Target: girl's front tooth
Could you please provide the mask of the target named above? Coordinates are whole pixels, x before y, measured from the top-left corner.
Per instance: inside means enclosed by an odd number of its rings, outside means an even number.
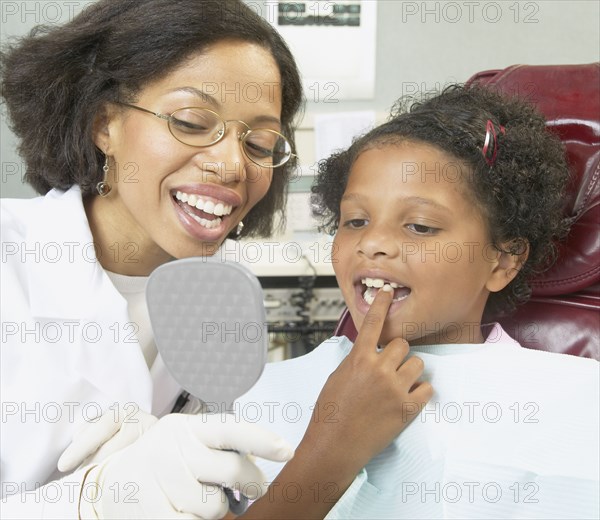
[[[381,279],[374,279],[373,282],[373,286],[377,288],[379,288],[383,287],[384,283],[385,282]]]
[[[221,203],[217,203],[215,206],[214,211],[214,215],[218,216],[222,216],[224,213],[224,205]]]
[[[188,201],[187,201],[189,205],[194,206],[195,206],[198,200],[198,199],[197,195],[193,194],[192,194],[190,195],[189,196]]]
[[[392,282],[391,281],[390,286],[393,288],[398,288],[399,286],[399,284]]]
[[[199,197],[195,205],[196,208],[202,210],[204,206],[204,201],[200,198]]]
[[[206,201],[206,203],[203,210],[207,213],[213,213],[215,208],[215,204],[211,201]]]
[[[181,193],[180,191],[179,195],[180,195],[179,199],[184,202],[187,202],[189,198],[189,195],[186,193]]]

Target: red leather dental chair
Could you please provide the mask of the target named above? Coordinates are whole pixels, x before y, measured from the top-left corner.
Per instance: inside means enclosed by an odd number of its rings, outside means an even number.
[[[493,70],[477,73],[467,82],[486,85],[505,93],[524,97],[535,105],[546,116],[548,129],[557,134],[564,143],[571,172],[571,178],[565,208],[566,215],[573,218],[573,224],[566,240],[561,246],[557,263],[548,271],[532,281],[532,297],[527,303],[519,307],[516,313],[499,321],[507,332],[525,347],[592,358],[600,360],[600,63],[582,65],[533,66],[515,65],[502,70]],[[350,315],[346,309],[337,325],[334,335],[344,335],[353,340],[357,333]]]

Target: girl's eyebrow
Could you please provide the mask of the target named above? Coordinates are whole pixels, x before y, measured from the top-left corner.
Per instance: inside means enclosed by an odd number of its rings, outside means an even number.
[[[400,202],[424,206],[428,206],[433,208],[439,210],[450,213],[451,212],[449,208],[443,205],[438,203],[431,199],[415,196],[411,196],[409,197],[404,197],[400,198]]]
[[[452,211],[447,207],[438,203],[431,199],[415,196],[409,196],[407,197],[398,197],[397,202],[404,204],[411,204],[421,206],[426,206],[449,213]],[[351,201],[361,202],[367,200],[368,197],[360,193],[349,193],[343,195],[340,202]]]
[[[359,202],[366,199],[366,198],[368,198],[361,194],[357,193],[352,193],[346,194],[345,192],[342,197],[340,202],[349,201],[359,201]]]

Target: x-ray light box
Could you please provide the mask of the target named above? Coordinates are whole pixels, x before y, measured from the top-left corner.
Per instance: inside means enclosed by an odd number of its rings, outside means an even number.
[[[266,0],[268,19],[286,40],[298,62],[308,100],[317,103],[334,103],[342,99],[370,99],[374,98],[377,1],[369,0],[314,1],[296,2],[276,0]]]

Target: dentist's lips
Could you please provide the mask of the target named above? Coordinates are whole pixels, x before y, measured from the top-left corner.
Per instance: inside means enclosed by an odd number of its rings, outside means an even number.
[[[222,217],[231,214],[233,206],[217,199],[189,193],[177,190],[174,195],[177,202],[185,212],[200,224],[208,229],[216,228],[221,223]]]
[[[227,228],[226,222],[241,203],[239,196],[217,186],[182,186],[171,191],[171,197],[175,207],[178,218],[188,232],[197,239],[204,240],[218,240]]]

